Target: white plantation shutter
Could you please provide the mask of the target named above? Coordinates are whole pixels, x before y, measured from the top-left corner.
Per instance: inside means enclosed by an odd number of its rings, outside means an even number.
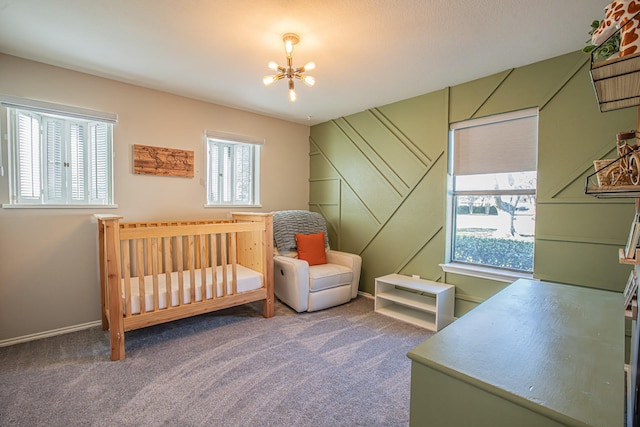
[[[251,195],[252,170],[251,166],[252,155],[251,157],[252,147],[247,145],[235,145],[236,152],[235,159],[235,204],[246,204],[250,201]]]
[[[89,147],[92,167],[90,171],[91,190],[90,193],[93,198],[92,203],[107,203],[109,192],[109,172],[111,168],[110,161],[110,126],[104,123],[91,123],[89,126],[90,142]]]
[[[85,154],[86,138],[85,125],[77,123],[71,123],[69,130],[69,160],[66,165],[69,170],[69,179],[71,191],[70,195],[72,202],[84,201],[86,198],[86,173],[87,175]]]
[[[16,129],[16,154],[19,173],[17,177],[18,197],[26,201],[40,200],[41,192],[40,164],[41,160],[40,145],[40,124],[37,118],[28,113],[19,113],[14,116],[17,122]]]
[[[208,163],[209,167],[208,186],[208,199],[210,203],[220,204],[220,187],[218,183],[221,176],[219,157],[220,148],[217,144],[209,143],[208,146]]]
[[[85,205],[108,205],[113,203],[112,188],[112,128],[117,116],[111,114],[29,100],[8,97],[0,95],[0,104],[9,109],[10,144],[11,204]]]
[[[232,195],[232,171],[231,164],[232,166],[231,157],[232,151],[230,145],[224,145],[222,148],[221,169],[222,188],[222,199],[223,203],[230,203]]]
[[[46,159],[45,163],[46,175],[46,200],[58,203],[64,203],[64,181],[65,183],[64,174],[63,152],[64,148],[63,143],[63,134],[64,120],[46,119],[44,121],[46,130],[45,135]]]

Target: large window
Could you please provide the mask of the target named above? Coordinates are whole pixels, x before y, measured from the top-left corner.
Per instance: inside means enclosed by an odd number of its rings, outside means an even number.
[[[207,132],[206,137],[207,163],[207,204],[213,206],[256,206],[260,205],[259,190],[259,177],[260,149],[263,142],[255,138],[216,132]]]
[[[450,166],[451,185],[450,192],[449,258],[451,262],[529,273],[533,272],[535,218],[536,205],[537,109],[522,111],[452,124],[450,136],[451,157]]]
[[[0,101],[7,110],[7,120],[9,131],[9,150],[10,206],[68,206],[109,205],[113,203],[112,167],[112,127],[115,120],[115,115],[57,105],[36,101],[5,97],[1,97]]]

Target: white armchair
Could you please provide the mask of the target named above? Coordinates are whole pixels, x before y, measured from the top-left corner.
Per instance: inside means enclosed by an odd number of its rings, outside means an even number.
[[[359,255],[329,249],[326,224],[324,218],[318,213],[300,210],[274,212],[273,219],[274,240],[276,252],[274,256],[274,277],[275,295],[284,303],[298,312],[315,311],[346,303],[357,296],[361,267],[361,259]],[[310,266],[308,262],[299,258],[294,234],[315,234],[323,231],[325,239],[326,263]]]

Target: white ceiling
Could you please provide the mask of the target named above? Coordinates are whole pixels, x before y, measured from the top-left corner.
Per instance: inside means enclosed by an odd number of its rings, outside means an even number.
[[[310,125],[447,87],[577,50],[585,46],[591,21],[603,18],[606,0],[138,0],[0,0],[0,52],[291,121]],[[310,73],[317,79],[316,87],[309,88],[297,81],[298,102],[288,102],[286,81],[280,81],[267,88],[262,83],[262,77],[270,72],[266,66],[270,59],[285,65],[282,35],[288,32],[298,33],[301,39],[293,54],[294,67],[313,60],[318,67]]]

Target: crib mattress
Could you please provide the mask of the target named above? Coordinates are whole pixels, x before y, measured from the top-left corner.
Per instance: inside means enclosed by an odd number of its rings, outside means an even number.
[[[237,293],[247,292],[261,288],[263,284],[263,275],[260,273],[243,266],[237,264]],[[131,314],[140,314],[140,305],[139,278],[133,276],[130,280],[131,294]],[[153,276],[144,276],[145,293],[144,291],[146,311],[152,310],[154,303]],[[166,289],[167,275],[163,273],[158,275],[159,309],[167,308],[167,294]],[[171,306],[177,306],[179,302],[179,272],[171,272]],[[189,271],[183,271],[183,299],[185,303],[191,303],[191,279]],[[195,272],[195,301],[202,301],[202,272],[198,268]],[[206,268],[206,299],[211,299],[213,294],[212,268]],[[216,296],[221,298],[223,286],[223,267],[219,265],[216,269],[217,285]],[[232,271],[231,266],[227,266],[227,295],[231,294]],[[123,304],[125,302],[125,283],[122,279]]]

